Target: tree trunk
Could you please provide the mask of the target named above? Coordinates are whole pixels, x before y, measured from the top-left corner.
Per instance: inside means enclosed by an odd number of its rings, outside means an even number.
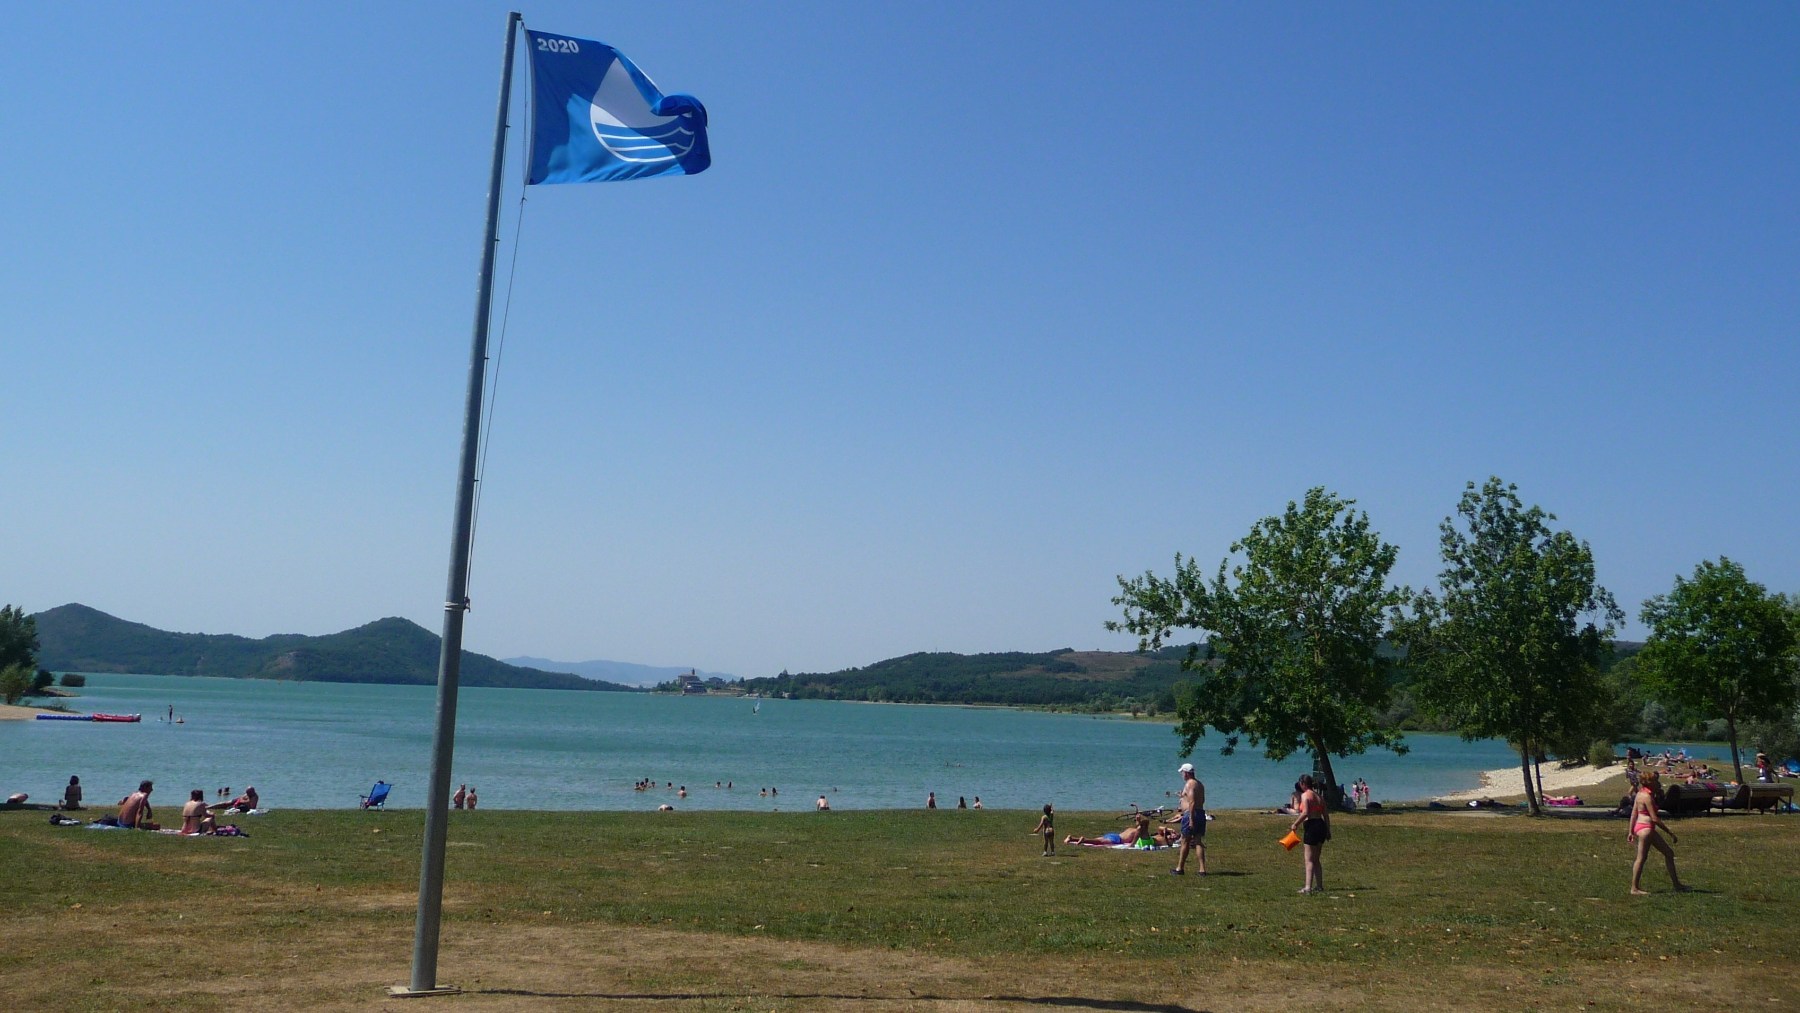
[[[1541,770],[1541,757],[1533,756],[1533,766],[1536,782],[1536,787],[1537,795],[1541,800],[1544,796],[1544,791],[1542,783]]]
[[[1342,799],[1328,753],[1316,746],[1314,747],[1315,769],[1320,771],[1326,783],[1319,787],[1328,809],[1334,811],[1342,808]]]
[[[1529,743],[1524,743],[1520,745],[1521,768],[1525,792],[1531,815],[1536,816],[1541,815],[1537,794],[1534,792],[1531,774],[1531,749]]]
[[[1726,718],[1728,727],[1728,736],[1730,744],[1736,783],[1741,784],[1745,783],[1742,774],[1741,759],[1736,726],[1734,716],[1728,714]]]

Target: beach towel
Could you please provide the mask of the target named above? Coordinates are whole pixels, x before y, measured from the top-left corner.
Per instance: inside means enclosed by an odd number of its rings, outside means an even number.
[[[1169,845],[1142,846],[1135,844],[1106,845],[1107,850],[1120,850],[1150,852],[1155,851],[1169,850],[1175,846]]]

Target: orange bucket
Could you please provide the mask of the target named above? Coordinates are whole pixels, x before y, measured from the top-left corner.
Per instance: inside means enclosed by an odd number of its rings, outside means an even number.
[[[1301,843],[1302,838],[1291,829],[1286,835],[1278,841],[1285,849],[1292,850],[1297,844]]]

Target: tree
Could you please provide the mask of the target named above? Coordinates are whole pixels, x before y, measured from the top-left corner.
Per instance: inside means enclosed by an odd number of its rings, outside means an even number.
[[[1542,811],[1531,777],[1532,761],[1557,741],[1576,741],[1601,723],[1599,667],[1609,652],[1615,625],[1624,618],[1610,594],[1596,584],[1591,549],[1568,532],[1552,532],[1547,525],[1556,518],[1536,506],[1524,509],[1514,486],[1492,477],[1479,489],[1470,481],[1456,509],[1466,530],[1447,517],[1440,526],[1443,565],[1438,592],[1424,591],[1415,600],[1411,618],[1395,617],[1398,638],[1421,675],[1418,690],[1424,706],[1448,719],[1466,739],[1502,737],[1519,750],[1526,796],[1533,816]]]
[[[31,689],[33,672],[28,666],[17,664],[0,666],[0,701],[8,705],[17,704]]]
[[[1670,699],[1724,718],[1738,782],[1743,781],[1738,734],[1739,722],[1776,719],[1795,706],[1795,631],[1786,601],[1747,578],[1742,566],[1722,556],[1718,562],[1701,562],[1689,580],[1677,575],[1672,592],[1646,600],[1639,618],[1652,631],[1639,658],[1639,668],[1651,686]]]
[[[1195,561],[1176,554],[1174,577],[1118,578],[1122,593],[1112,601],[1124,611],[1124,621],[1109,621],[1106,628],[1138,635],[1140,650],[1156,650],[1176,628],[1203,631],[1207,639],[1190,647],[1181,667],[1200,678],[1180,688],[1176,705],[1183,755],[1189,754],[1209,725],[1228,736],[1220,753],[1231,754],[1242,736],[1276,761],[1303,750],[1311,753],[1335,800],[1337,782],[1329,757],[1360,753],[1373,746],[1406,752],[1399,733],[1378,723],[1388,703],[1392,658],[1381,649],[1387,613],[1410,593],[1387,582],[1398,552],[1370,529],[1367,515],[1350,511],[1355,502],[1314,487],[1300,505],[1290,502],[1282,516],[1264,518],[1228,550],[1243,559],[1228,570],[1228,558],[1209,582]]]
[[[35,618],[24,613],[22,608],[10,604],[0,608],[0,669],[13,665],[23,665],[35,672],[39,646]]]

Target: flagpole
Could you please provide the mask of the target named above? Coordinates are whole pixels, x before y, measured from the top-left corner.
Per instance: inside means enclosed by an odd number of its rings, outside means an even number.
[[[436,981],[448,812],[464,615],[469,607],[467,590],[482,401],[509,102],[516,34],[523,17],[516,10],[508,15],[501,82],[498,105],[466,399],[460,470],[437,686],[436,717],[426,811],[415,938],[409,987],[393,986],[387,991],[394,996],[448,995],[461,990]]]

